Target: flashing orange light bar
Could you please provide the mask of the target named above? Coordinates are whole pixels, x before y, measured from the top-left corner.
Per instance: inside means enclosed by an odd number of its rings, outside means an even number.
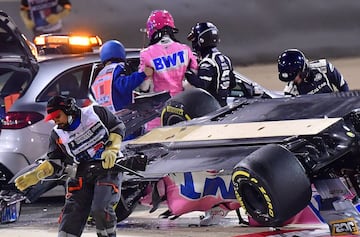
[[[101,46],[102,44],[100,37],[96,36],[77,36],[73,35],[71,36],[63,35],[59,35],[46,34],[35,37],[34,42],[37,46],[42,46],[54,44],[56,45],[60,45],[79,46],[90,47]]]

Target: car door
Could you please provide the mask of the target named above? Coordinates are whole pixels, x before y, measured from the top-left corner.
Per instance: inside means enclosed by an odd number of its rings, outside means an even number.
[[[4,12],[0,10],[0,121],[4,118],[6,112],[26,88],[28,86],[38,70],[38,65],[36,57],[36,48],[20,31],[12,19]]]
[[[2,67],[9,65],[16,65],[26,67],[34,74],[37,70],[38,66],[36,57],[37,53],[36,48],[25,36],[18,28],[14,21],[4,12],[0,10],[0,62]]]

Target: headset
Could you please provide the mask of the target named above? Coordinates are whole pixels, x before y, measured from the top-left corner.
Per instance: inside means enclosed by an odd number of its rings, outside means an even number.
[[[78,107],[77,107],[75,98],[71,97],[67,97],[59,95],[56,95],[49,99],[48,103],[47,104],[47,112],[50,113],[57,110],[61,110],[67,115],[71,115],[75,114],[78,110]]]
[[[71,97],[67,97],[69,98],[66,98],[65,102],[65,106],[64,110],[63,110],[66,115],[71,115],[75,114],[78,109],[78,107],[77,107],[75,98]]]

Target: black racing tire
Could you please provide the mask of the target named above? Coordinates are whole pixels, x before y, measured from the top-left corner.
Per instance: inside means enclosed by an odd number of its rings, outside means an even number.
[[[164,126],[176,124],[176,123],[189,120],[203,116],[220,108],[221,107],[217,100],[210,94],[206,91],[202,89],[198,88],[191,88],[171,98],[166,102],[164,107],[162,111],[161,117],[162,125]]]
[[[249,155],[235,166],[232,175],[232,183],[233,181],[236,196],[242,207],[244,207],[250,216],[261,225],[276,227],[281,226],[288,220],[295,215],[309,204],[312,193],[310,180],[307,176],[303,167],[295,155],[283,146],[274,144],[270,144],[262,147]]]

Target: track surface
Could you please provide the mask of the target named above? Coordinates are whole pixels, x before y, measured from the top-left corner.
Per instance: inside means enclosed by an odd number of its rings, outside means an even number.
[[[231,212],[217,226],[199,227],[199,216],[203,214],[202,212],[196,212],[185,215],[175,220],[162,219],[157,216],[167,209],[160,209],[153,213],[149,214],[147,207],[139,207],[128,219],[118,224],[117,236],[131,237],[163,237],[167,236],[182,237],[207,237],[211,236],[222,237],[233,237],[241,235],[267,231],[271,231],[269,228],[261,227],[248,227],[238,224],[238,220],[235,211]],[[19,220],[15,223],[0,225],[0,237],[44,237],[57,236],[57,219],[61,210],[63,202],[63,198],[44,198],[33,204],[25,204],[22,209],[22,213]],[[96,236],[94,226],[87,226],[82,236],[85,237]],[[298,228],[300,226],[289,226],[283,230],[290,230]],[[325,226],[317,226],[324,230]]]

